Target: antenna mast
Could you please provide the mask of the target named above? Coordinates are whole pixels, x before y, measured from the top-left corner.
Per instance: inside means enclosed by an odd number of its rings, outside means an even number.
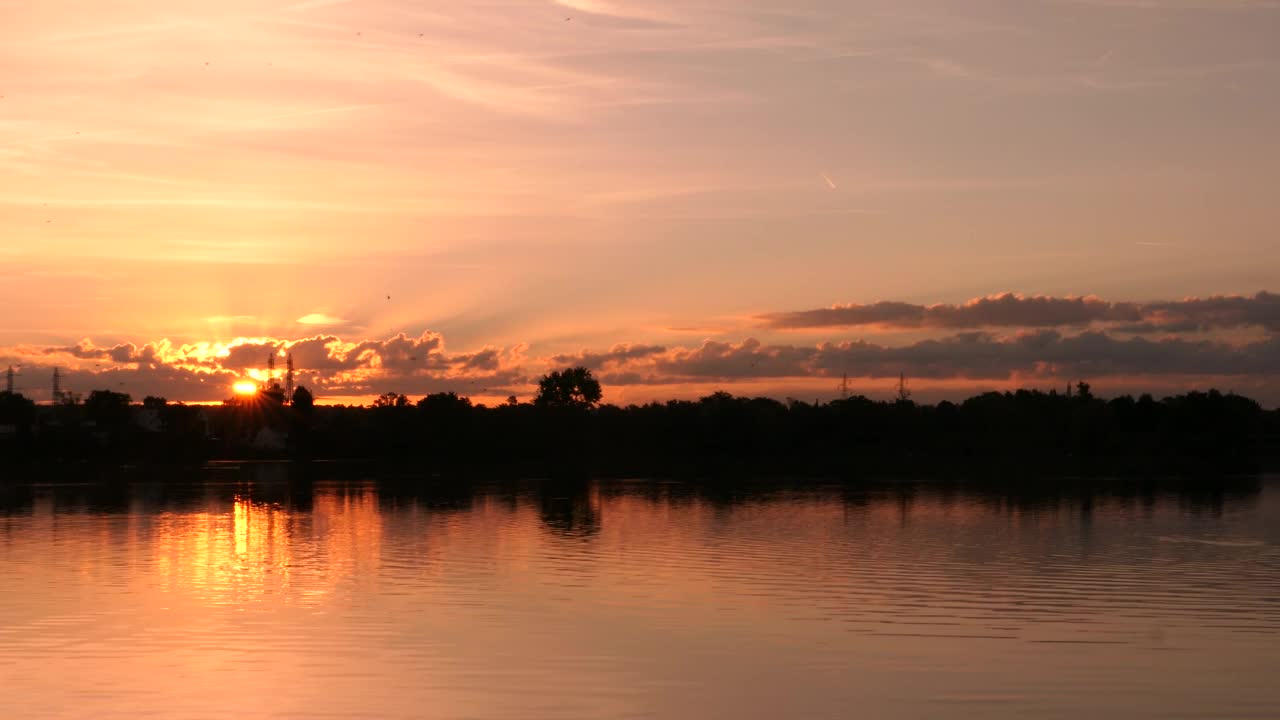
[[[58,404],[62,400],[61,381],[61,377],[60,368],[55,367],[53,372],[52,385],[53,404]]]
[[[6,392],[9,394],[13,394],[15,385],[15,372],[11,364],[8,368],[6,375]]]
[[[911,393],[907,388],[905,377],[905,372],[900,373],[900,378],[897,398],[899,402],[906,402],[910,397]]]
[[[286,364],[287,369],[285,387],[285,400],[291,403],[294,390],[295,375],[294,362],[291,353],[287,353]]]
[[[849,396],[849,392],[848,375],[846,371],[842,376],[841,391],[841,400],[847,400]]]

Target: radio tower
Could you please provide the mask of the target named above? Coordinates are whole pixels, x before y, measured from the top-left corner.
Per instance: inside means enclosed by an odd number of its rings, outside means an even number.
[[[291,353],[287,354],[286,365],[287,369],[285,383],[285,401],[291,403],[294,390],[295,372],[293,359]]]
[[[8,368],[6,375],[6,393],[13,394],[15,385],[15,372],[11,364]]]
[[[62,398],[61,386],[60,385],[61,379],[60,368],[56,367],[54,369],[52,381],[52,390],[53,404],[58,404]]]
[[[842,376],[841,391],[841,400],[847,400],[849,396],[848,376],[846,371]]]
[[[905,378],[905,373],[900,373],[900,379],[897,394],[897,398],[899,402],[905,402],[909,400],[911,393],[907,386]]]
[[[274,354],[269,355],[267,363],[268,375],[266,383],[269,388],[275,384],[275,355]]]

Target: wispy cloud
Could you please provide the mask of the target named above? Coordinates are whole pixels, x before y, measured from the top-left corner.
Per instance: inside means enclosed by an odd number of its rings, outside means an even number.
[[[305,0],[304,2],[300,2],[287,6],[286,10],[292,12],[305,12],[305,11],[348,4],[355,0]]]
[[[977,288],[1021,287],[1037,293],[1102,292],[1161,298],[1252,289],[1280,267],[1280,251],[1265,239],[1278,218],[1264,191],[1280,182],[1272,155],[1280,69],[1270,1],[1216,0],[956,4],[945,0],[815,0],[784,5],[766,0],[593,0],[430,3],[407,0],[176,0],[164,3],[4,2],[0,112],[0,255],[6,259],[0,302],[8,313],[0,343],[61,339],[299,334],[298,318],[321,313],[363,324],[312,326],[354,338],[447,321],[451,337],[506,347],[529,341],[548,357],[568,353],[564,338],[591,338],[599,354],[618,344],[671,347],[676,328],[740,316],[744,308],[812,308],[855,292],[871,298],[916,297],[923,286],[957,299]],[[922,313],[920,334],[963,330],[938,311]],[[1062,328],[1175,327],[1146,317]],[[867,327],[815,314],[831,332]],[[41,278],[82,272],[50,291]],[[211,315],[250,316],[209,327]],[[1045,248],[1067,248],[1049,264]],[[775,317],[761,333],[784,329]]]
[[[225,324],[251,322],[257,319],[253,316],[249,315],[217,315],[204,318],[204,321],[213,324]]]

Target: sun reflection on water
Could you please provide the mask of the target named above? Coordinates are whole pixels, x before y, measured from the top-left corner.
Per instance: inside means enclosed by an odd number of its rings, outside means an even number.
[[[315,604],[341,586],[367,582],[379,564],[382,522],[375,493],[370,490],[343,494],[317,494],[311,506],[303,513],[280,503],[256,500],[250,492],[235,495],[229,512],[203,512],[185,515],[166,514],[155,531],[155,563],[166,590],[189,594],[205,604],[245,606],[263,602],[307,606]]]

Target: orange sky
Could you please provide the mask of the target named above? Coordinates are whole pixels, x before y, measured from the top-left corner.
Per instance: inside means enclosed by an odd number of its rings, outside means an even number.
[[[0,2],[0,364],[19,366],[21,390],[43,399],[55,364],[80,391],[105,386],[190,400],[217,400],[251,365],[220,362],[216,348],[275,351],[315,337],[311,381],[328,397],[453,389],[479,395],[529,394],[528,380],[572,355],[604,356],[617,346],[659,348],[599,364],[615,401],[684,395],[715,387],[777,395],[832,393],[846,371],[863,391],[888,395],[899,368],[942,395],[1021,382],[1041,386],[1082,375],[1117,389],[1162,391],[1220,383],[1279,402],[1275,297],[1280,262],[1274,189],[1280,180],[1280,5],[1269,0],[986,0],[980,3],[813,0],[781,6],[761,0],[577,0],[426,4],[404,0]],[[1058,320],[1043,303],[993,324],[986,316],[903,328],[877,323],[779,326],[774,314],[889,301],[948,306],[1004,292],[1133,304],[1235,295],[1245,301],[1227,321],[1196,305],[1191,318],[1130,334],[1108,318]],[[85,348],[160,347],[164,352],[110,354]]]

